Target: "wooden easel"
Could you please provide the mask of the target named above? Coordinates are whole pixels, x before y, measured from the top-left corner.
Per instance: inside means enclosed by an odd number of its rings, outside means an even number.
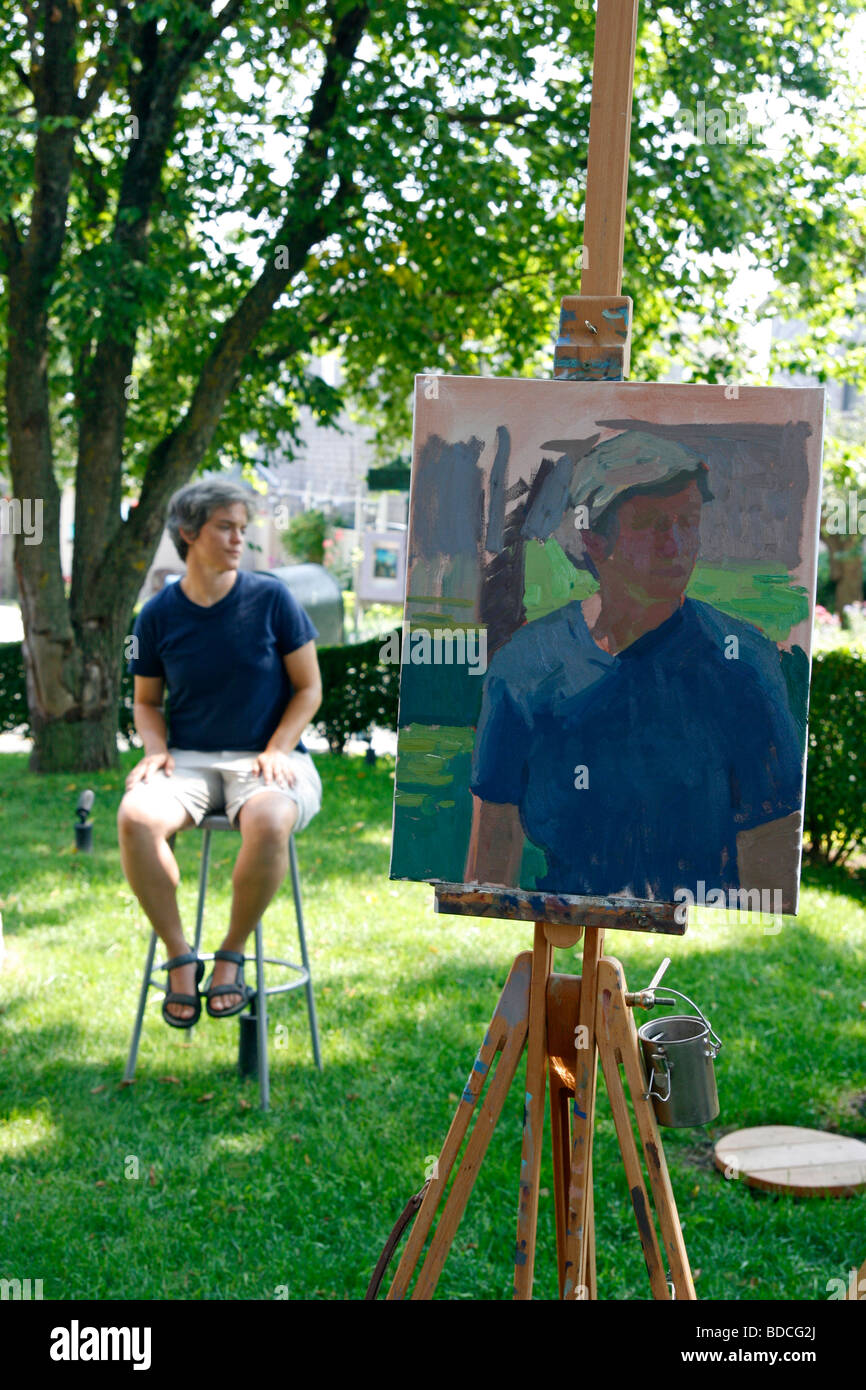
[[[431,1299],[526,1043],[527,1075],[513,1296],[530,1300],[533,1281],[546,1079],[550,1073],[556,1224],[560,1296],[566,1299],[597,1297],[591,1163],[598,1053],[601,1060],[653,1297],[670,1299],[666,1262],[677,1300],[696,1298],[655,1116],[650,1100],[632,1008],[653,1006],[654,988],[630,995],[620,962],[602,955],[604,928],[683,934],[671,904],[556,898],[517,891],[479,890],[440,885],[436,892],[437,911],[535,921],[534,949],[516,957],[446,1138],[388,1294],[388,1299]],[[625,213],[638,0],[597,0],[581,295],[563,298],[553,376],[570,380],[622,380],[627,373],[632,303],[621,294]],[[412,1292],[409,1287],[490,1069],[501,1054]],[[552,974],[553,948],[573,946],[583,936],[582,977]],[[662,1239],[659,1245],[632,1127],[620,1065],[630,1093]]]
[[[550,1073],[555,1208],[560,1297],[567,1299],[593,1299],[597,1296],[591,1171],[597,1046],[600,1057],[653,1297],[671,1299],[668,1278],[679,1301],[696,1298],[654,1110],[646,1095],[646,1078],[632,1009],[658,1003],[653,987],[630,995],[620,962],[600,955],[604,928],[585,928],[582,977],[551,973],[553,948],[575,944],[580,928],[537,921],[533,951],[516,956],[422,1201],[387,1298],[431,1299],[524,1049],[528,1048],[514,1288],[514,1298],[530,1300],[533,1280],[546,1077]],[[411,1295],[409,1289],[442,1197],[495,1058],[501,1053]],[[662,1240],[656,1233],[627,1102],[630,1093]],[[609,914],[617,929],[631,929],[626,913],[600,904],[595,912]],[[683,932],[659,913],[651,930]],[[573,1113],[569,1139],[569,1100]]]

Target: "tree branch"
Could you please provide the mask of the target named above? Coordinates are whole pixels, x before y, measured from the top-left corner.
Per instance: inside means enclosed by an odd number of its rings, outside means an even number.
[[[38,129],[35,153],[34,187],[26,254],[27,268],[32,286],[46,299],[59,262],[64,238],[74,133],[70,126],[55,124],[49,120]],[[75,37],[77,13],[72,0],[52,0],[44,8],[46,16],[42,62],[32,64],[31,83],[39,119],[70,117],[74,111]]]
[[[190,25],[179,46],[175,47],[169,34],[157,35],[154,23],[142,27],[136,50],[142,62],[142,75],[130,92],[132,112],[139,121],[138,138],[132,141],[123,173],[112,239],[124,243],[139,256],[143,254],[153,201],[158,189],[167,151],[175,130],[178,95],[185,79],[194,65],[242,10],[245,0],[229,0],[212,24],[194,28]]]
[[[21,251],[21,242],[15,222],[11,214],[0,220],[0,246],[6,261],[6,273],[11,275],[18,265]]]
[[[22,83],[28,90],[33,91],[33,86],[30,77],[17,61],[13,60],[11,65],[13,69]]]
[[[337,229],[340,215],[357,191],[351,180],[341,176],[337,192],[323,208],[319,202],[331,173],[326,155],[328,133],[339,109],[342,87],[370,16],[366,0],[362,0],[333,21],[323,74],[313,100],[307,135],[297,162],[288,210],[271,246],[271,256],[229,320],[222,326],[217,342],[203,368],[188,408],[179,423],[153,450],[146,467],[140,499],[105,562],[113,582],[128,590],[132,563],[143,548],[157,541],[163,524],[165,506],[172,492],[186,481],[209,447],[227,399],[238,380],[244,359],[279,298],[303,264],[311,247]]]
[[[107,48],[99,63],[88,87],[82,96],[78,98],[76,107],[78,115],[84,120],[95,111],[102,96],[106,91],[120,64],[126,46],[131,43],[135,28],[131,13],[126,5],[119,5],[115,36],[112,42]]]
[[[103,563],[122,527],[119,511],[123,441],[128,405],[126,386],[133,367],[136,338],[142,310],[129,281],[129,269],[146,262],[152,209],[177,122],[179,92],[191,69],[244,6],[245,0],[230,0],[211,23],[195,23],[189,14],[181,28],[158,34],[154,20],[140,26],[131,37],[132,48],[143,64],[141,74],[130,90],[131,107],[139,123],[137,137],[130,142],[116,206],[111,240],[121,251],[126,274],[119,273],[102,296],[99,330],[92,352],[81,358],[77,390],[80,413],[75,525],[77,542],[70,599],[73,611],[80,611],[93,587],[92,577]],[[207,0],[196,0],[199,14],[209,13]]]

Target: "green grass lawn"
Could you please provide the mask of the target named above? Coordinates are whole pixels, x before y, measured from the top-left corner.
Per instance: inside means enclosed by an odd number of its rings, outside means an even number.
[[[237,1077],[237,1023],[204,1019],[192,1035],[165,1027],[155,991],[148,1008],[134,1087],[119,1086],[150,928],[119,867],[115,815],[126,772],[140,756],[131,752],[115,774],[35,777],[22,754],[0,760],[0,886],[7,953],[0,977],[0,1278],[42,1279],[45,1299],[270,1299],[287,1290],[290,1299],[360,1298],[390,1228],[441,1144],[514,953],[531,946],[532,926],[434,916],[430,886],[388,881],[393,763],[320,757],[325,809],[298,843],[325,1068],[314,1071],[302,993],[272,1001],[272,1110],[260,1113],[256,1084]],[[665,981],[699,1001],[725,1044],[717,1065],[722,1116],[709,1128],[662,1132],[699,1298],[824,1300],[829,1283],[866,1259],[866,1198],[801,1201],[757,1193],[713,1170],[711,1143],[723,1133],[747,1125],[782,1123],[824,1127],[866,1139],[866,887],[837,872],[806,869],[800,916],[774,935],[708,910],[683,939],[609,933],[607,950],[624,961],[630,988],[645,986],[665,953],[674,957]],[[510,1298],[523,1082],[513,1088],[440,1283],[439,1298]],[[649,1289],[602,1084],[595,1154],[599,1287],[605,1298],[649,1298]],[[225,930],[236,836],[215,836],[204,946],[212,950]],[[535,1297],[556,1297],[550,1142],[543,1166]],[[286,884],[264,921],[269,954],[297,956],[290,890]],[[200,835],[193,829],[178,837],[183,920],[193,923]],[[73,851],[76,793],[88,784],[97,792],[93,855]],[[556,969],[579,972],[578,950],[557,953]]]

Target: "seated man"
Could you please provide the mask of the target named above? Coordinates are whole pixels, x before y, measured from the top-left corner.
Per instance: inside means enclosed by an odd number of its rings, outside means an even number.
[[[580,464],[581,478],[571,502],[589,517],[582,547],[600,587],[594,592],[518,629],[494,656],[486,677],[470,786],[476,800],[465,881],[516,886],[525,835],[545,852],[547,871],[531,887],[553,893],[672,901],[678,887],[717,889],[766,886],[767,864],[787,864],[786,898],[795,872],[805,752],[789,702],[779,648],[752,625],[684,595],[698,556],[701,507],[710,498],[706,465],[682,446],[638,431],[627,431],[596,447]]]
[[[239,1013],[253,992],[243,979],[243,946],[287,873],[289,834],[302,830],[321,807],[321,781],[299,737],[321,704],[321,684],[315,646],[316,630],[283,583],[275,577],[239,570],[244,533],[253,509],[248,493],[234,484],[211,478],[184,487],[171,499],[167,525],[187,571],[181,580],[164,588],[144,605],[134,625],[135,644],[129,666],[135,677],[134,715],[146,754],[129,775],[117,817],[123,871],[168,953],[170,982],[162,1013],[170,1027],[189,1028],[200,1018],[202,994],[212,1017]],[[205,991],[199,992],[204,966],[191,950],[183,932],[176,899],[179,871],[168,836],[222,809],[241,829],[242,845],[234,868],[231,918]],[[165,686],[169,694],[170,736],[162,709]]]

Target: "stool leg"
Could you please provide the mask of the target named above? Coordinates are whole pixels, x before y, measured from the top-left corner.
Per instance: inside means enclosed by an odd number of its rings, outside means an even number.
[[[211,829],[205,829],[203,837],[202,853],[200,866],[199,889],[194,944],[194,950],[198,955],[201,945],[202,927],[208,875],[211,834]]]
[[[302,962],[308,977],[305,987],[314,1059],[317,1069],[321,1071],[322,1067],[318,1029],[309,959],[306,945],[297,857],[294,836],[291,835],[289,844],[292,884]]]
[[[131,1082],[134,1078],[134,1074],[145,1009],[153,966],[157,938],[156,934],[152,929],[140,993],[138,1007],[126,1067],[123,1078],[123,1082]]]
[[[264,954],[262,923],[260,919],[256,924],[255,933],[257,994],[255,999],[260,1100],[261,1110],[269,1110],[269,1078],[267,997],[265,990]]]

